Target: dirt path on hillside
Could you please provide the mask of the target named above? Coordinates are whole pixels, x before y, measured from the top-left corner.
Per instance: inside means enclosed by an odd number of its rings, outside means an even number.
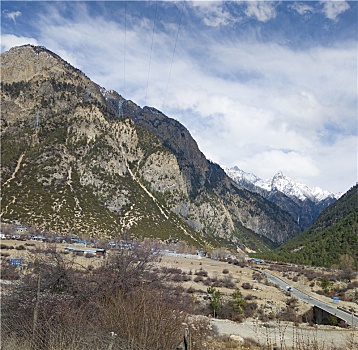
[[[25,153],[24,153],[22,154],[21,154],[17,162],[17,164],[14,171],[9,179],[5,182],[3,186],[7,185],[8,183],[14,179],[15,179],[16,174],[20,168],[20,166],[22,162],[23,156],[24,158]]]

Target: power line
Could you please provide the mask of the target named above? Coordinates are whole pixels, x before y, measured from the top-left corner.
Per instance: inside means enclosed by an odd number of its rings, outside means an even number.
[[[164,108],[166,101],[169,84],[170,79],[172,70],[173,63],[176,51],[176,48],[180,30],[181,28],[182,19],[184,10],[185,2],[185,0],[183,2],[182,10],[181,8],[181,10],[179,22],[176,36],[174,48],[171,63],[168,78],[167,82],[166,89],[163,102],[163,107],[161,108]]]
[[[150,73],[151,63],[151,59],[153,47],[153,43],[154,39],[155,28],[157,13],[158,2],[156,1],[155,15],[153,23],[152,37],[151,46],[150,56],[149,63],[148,72],[146,88],[145,101],[145,106],[147,102],[147,98],[148,86]]]
[[[127,9],[127,1],[125,1],[125,14],[124,18],[125,24],[124,46],[124,50],[123,67],[123,95],[125,94],[126,84],[126,79],[125,81],[126,75],[125,77],[126,69],[126,64],[125,66],[126,60],[126,37],[127,25],[126,21]]]

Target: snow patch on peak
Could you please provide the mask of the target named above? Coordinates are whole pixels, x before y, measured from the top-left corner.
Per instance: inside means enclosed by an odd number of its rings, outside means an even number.
[[[234,180],[235,181],[246,180],[254,184],[257,184],[255,183],[263,180],[251,173],[248,173],[240,169],[236,166],[235,166],[232,168],[228,168],[224,166],[221,166],[228,176]]]
[[[280,170],[272,177],[270,179],[264,180],[251,173],[247,173],[236,166],[229,169],[230,168],[223,167],[227,175],[237,182],[243,181],[243,180],[251,182],[252,184],[268,191],[277,191],[281,192],[289,197],[295,197],[303,201],[308,199],[314,202],[318,202],[330,198],[339,198],[339,194],[335,195],[330,192],[317,187],[311,188],[304,184],[296,182],[288,177]]]

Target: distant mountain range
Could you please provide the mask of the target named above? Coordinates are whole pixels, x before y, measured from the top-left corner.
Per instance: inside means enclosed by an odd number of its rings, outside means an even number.
[[[1,55],[1,195],[1,220],[7,222],[17,222],[60,234],[68,233],[84,237],[114,238],[128,231],[132,236],[164,239],[177,238],[200,247],[227,245],[263,250],[271,244],[280,244],[299,234],[301,229],[296,220],[272,201],[238,184],[229,177],[220,166],[207,160],[188,131],[183,125],[152,107],[141,108],[132,101],[125,99],[115,91],[108,91],[99,86],[56,54],[43,47],[27,45],[13,48]]]
[[[304,184],[298,183],[286,176],[280,171],[269,179],[264,180],[251,173],[248,173],[236,167],[231,168],[223,167],[226,173],[239,185],[244,188],[261,195],[270,201],[276,204],[282,209],[289,213],[303,230],[310,227],[323,209],[337,200],[341,194],[334,194],[318,187],[311,188]]]

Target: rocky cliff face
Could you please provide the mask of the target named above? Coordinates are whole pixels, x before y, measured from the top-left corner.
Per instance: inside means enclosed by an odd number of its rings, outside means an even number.
[[[208,161],[198,148],[196,143],[184,126],[153,108],[146,107],[142,108],[124,99],[116,92],[109,92],[95,84],[82,73],[45,48],[28,46],[14,48],[1,55],[2,82],[1,87],[2,117],[2,155],[1,159],[2,191],[1,219],[7,221],[18,221],[61,233],[69,232],[91,236],[116,236],[126,229],[137,235],[165,238],[176,236],[198,245],[208,242],[215,243],[219,239],[238,243],[238,233],[247,228],[279,243],[299,234],[300,229],[288,214],[259,195],[238,187],[219,166]]]

